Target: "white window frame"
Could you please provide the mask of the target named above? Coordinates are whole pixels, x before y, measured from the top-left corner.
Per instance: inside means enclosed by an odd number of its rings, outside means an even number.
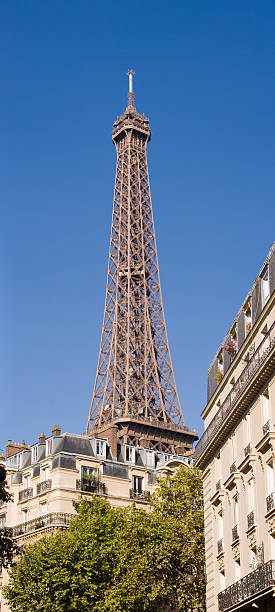
[[[95,442],[96,455],[104,457],[105,455],[105,448],[106,444],[104,440],[98,439],[96,439]]]

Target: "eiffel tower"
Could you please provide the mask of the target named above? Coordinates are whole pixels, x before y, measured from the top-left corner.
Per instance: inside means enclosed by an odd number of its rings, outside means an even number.
[[[196,433],[185,427],[179,401],[172,365],[165,322],[160,283],[147,160],[147,145],[151,137],[148,118],[136,112],[133,90],[133,71],[129,70],[129,81],[128,105],[123,115],[114,122],[112,137],[117,153],[117,158],[105,309],[99,357],[93,395],[87,427],[87,434],[107,437],[114,457],[118,443],[130,444],[173,454],[186,454],[192,450],[192,444],[197,438]]]

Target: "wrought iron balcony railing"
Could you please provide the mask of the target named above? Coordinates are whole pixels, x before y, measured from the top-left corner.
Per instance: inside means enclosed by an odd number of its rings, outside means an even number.
[[[77,479],[76,482],[76,489],[82,491],[82,492],[95,493],[105,495],[107,494],[107,489],[105,483],[103,483],[95,479],[90,481],[88,481]]]
[[[252,596],[275,584],[275,561],[272,560],[260,566],[249,574],[223,591],[219,593],[218,600],[219,610],[222,611],[234,605],[239,603]],[[256,602],[260,602],[259,598]]]
[[[147,501],[149,501],[150,497],[150,492],[148,491],[135,491],[134,489],[130,489],[130,498],[133,499],[139,499]]]
[[[223,543],[223,539],[220,539],[217,543],[218,555],[222,553],[224,549]]]
[[[275,345],[275,321],[269,331],[265,334],[264,338],[246,366],[230,392],[200,439],[195,449],[196,460],[200,456],[206,446],[220,428],[222,424],[241,396],[251,380],[259,369],[266,358],[270,353]]]
[[[247,516],[247,523],[248,529],[253,526],[255,525],[255,516],[254,511],[251,511]]]
[[[270,430],[270,420],[268,420],[263,426],[262,430],[263,432],[263,436],[265,436]]]
[[[17,537],[25,534],[34,532],[45,527],[68,527],[71,519],[73,515],[66,513],[50,513],[48,514],[37,518],[23,523],[13,527],[13,536]]]
[[[230,474],[231,474],[237,471],[236,464],[237,463],[233,462],[230,467]]]
[[[270,494],[266,499],[267,513],[275,507],[275,492],[274,492]]]
[[[239,538],[238,531],[238,525],[237,525],[233,527],[232,532],[232,542],[234,542]]]
[[[244,452],[245,457],[247,457],[250,453],[251,455],[252,450],[251,448],[251,444],[250,443],[245,447]]]
[[[37,484],[37,495],[44,493],[50,490],[51,490],[52,486],[52,481],[53,480],[49,479]]]
[[[29,499],[33,497],[33,488],[29,488],[31,487],[24,489],[23,490],[19,492],[19,502],[28,500]]]
[[[221,488],[221,481],[219,481],[221,480],[217,481],[216,486],[216,491],[219,491]]]

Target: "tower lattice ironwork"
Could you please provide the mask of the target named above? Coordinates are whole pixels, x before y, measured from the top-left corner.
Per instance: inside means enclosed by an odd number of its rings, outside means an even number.
[[[147,160],[147,146],[151,135],[148,118],[137,113],[134,103],[133,84],[133,71],[129,71],[129,82],[128,105],[125,113],[114,122],[112,139],[116,147],[117,157],[113,210],[105,308],[99,358],[87,429],[87,433],[107,436],[114,452],[117,442],[129,443],[171,452],[186,452],[192,448],[193,441],[197,438],[196,433],[189,430],[184,426],[172,365],[165,322],[160,283]]]

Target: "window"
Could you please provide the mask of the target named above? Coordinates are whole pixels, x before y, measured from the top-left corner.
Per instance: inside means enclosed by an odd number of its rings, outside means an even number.
[[[27,523],[28,517],[28,511],[29,510],[26,509],[22,510],[22,518],[23,518],[22,522],[25,524]]]
[[[53,441],[52,438],[46,440],[46,456],[48,456],[52,454],[52,445]]]
[[[6,526],[6,514],[4,514],[0,516],[0,527],[2,527],[2,528]]]
[[[267,492],[267,496],[271,495],[274,491],[274,470],[273,461],[270,461],[270,462],[266,464],[266,476]]]
[[[135,463],[135,448],[128,446],[126,446],[125,451],[125,460],[129,462]]]
[[[32,448],[32,463],[36,463],[38,460],[38,447],[37,445],[33,447]]]
[[[104,456],[105,454],[105,441],[101,440],[96,440],[96,454],[99,455]]]
[[[266,265],[260,277],[261,279],[261,289],[262,303],[262,307],[264,307],[268,300],[270,296],[269,281],[269,273],[268,266]]]
[[[264,392],[262,393],[262,397],[263,417],[263,423],[264,425],[267,424],[270,418],[270,414],[269,397],[269,391],[267,387]]]
[[[251,330],[252,322],[251,305],[250,298],[246,303],[244,307],[245,327],[245,337],[247,337]]]
[[[98,481],[98,470],[95,468],[86,466],[82,466],[81,469],[81,483],[83,490],[91,491],[95,491],[97,487]]]
[[[47,503],[43,503],[42,505],[41,503],[41,516],[44,517],[47,515]]]
[[[133,482],[132,480],[133,488],[134,493],[142,493],[143,489],[143,478],[138,476],[133,476]]]
[[[255,479],[251,478],[248,483],[248,513],[252,512],[253,509],[254,511],[254,480]]]

